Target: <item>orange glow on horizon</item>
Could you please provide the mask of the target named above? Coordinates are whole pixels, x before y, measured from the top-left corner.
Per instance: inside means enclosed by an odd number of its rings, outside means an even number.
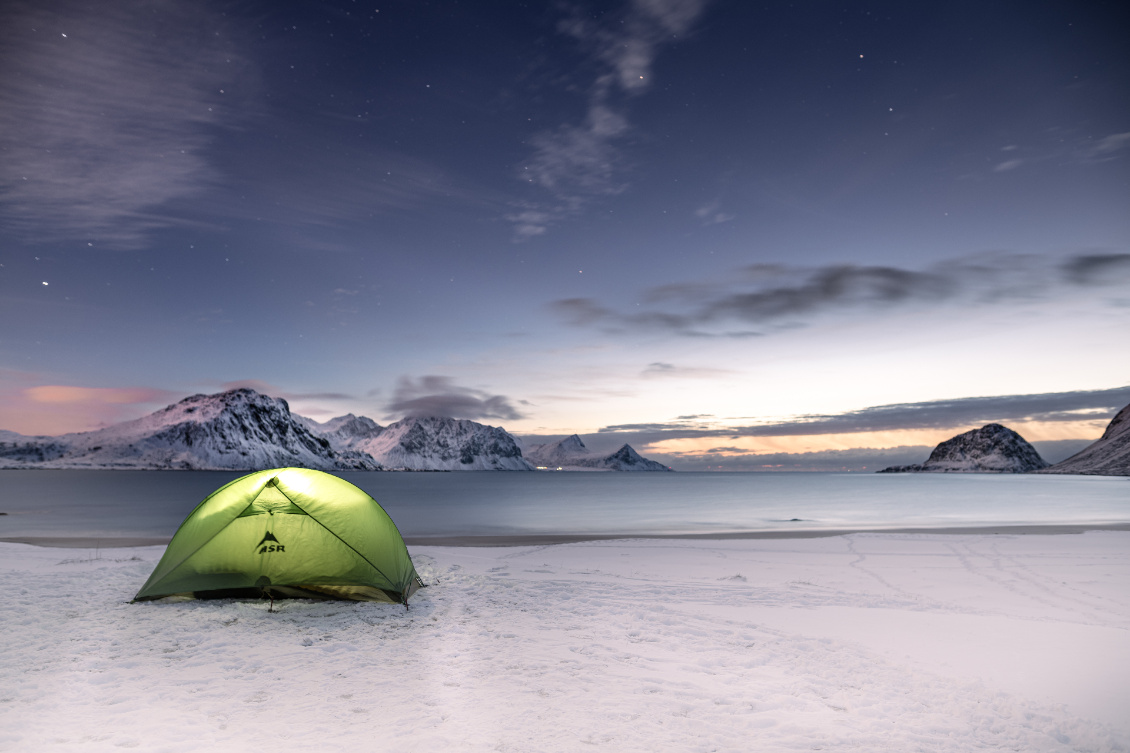
[[[664,440],[647,445],[642,451],[691,457],[708,454],[715,456],[737,456],[783,453],[801,453],[846,450],[865,448],[876,449],[888,449],[903,446],[934,446],[957,435],[981,427],[979,425],[940,430],[934,429],[916,429],[836,434],[759,437],[713,437]],[[1030,442],[1070,439],[1098,439],[1108,424],[1108,419],[1063,422],[1040,422],[1012,423],[1006,425]]]
[[[178,394],[163,390],[143,387],[97,388],[66,385],[40,385],[21,389],[0,390],[0,428],[31,436],[49,436],[100,428],[144,415],[178,398]]]
[[[84,403],[129,404],[151,402],[163,395],[162,391],[146,388],[96,388],[59,385],[44,385],[25,389],[24,394],[34,403]]]

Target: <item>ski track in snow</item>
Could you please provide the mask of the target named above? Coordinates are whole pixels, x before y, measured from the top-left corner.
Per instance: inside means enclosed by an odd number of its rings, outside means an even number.
[[[233,601],[129,604],[161,555],[161,547],[83,551],[0,544],[5,600],[0,621],[0,750],[23,751],[307,751],[573,751],[593,748],[614,751],[1130,751],[1130,676],[1130,533],[1094,532],[1075,536],[1015,536],[859,534],[822,539],[719,541],[630,540],[519,548],[411,548],[417,569],[430,587],[415,595],[410,610],[387,604],[283,601],[269,614],[266,603]]]

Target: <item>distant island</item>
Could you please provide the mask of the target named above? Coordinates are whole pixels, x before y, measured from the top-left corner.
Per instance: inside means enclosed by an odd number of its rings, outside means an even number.
[[[887,467],[878,473],[956,473],[1025,473],[1046,468],[1051,464],[1043,460],[1033,446],[1016,432],[999,424],[992,424],[961,434],[939,444],[923,464]]]
[[[28,436],[0,430],[0,468],[203,470],[250,470],[274,467],[297,466],[321,470],[404,471],[472,471],[479,470],[534,471],[538,467],[523,455],[519,440],[501,428],[448,417],[408,417],[383,427],[367,417],[348,415],[321,422],[291,413],[287,402],[245,387],[211,395],[195,395],[141,418],[94,431],[53,436]],[[557,465],[573,470],[638,471],[669,471],[667,467],[641,457],[627,444],[607,457],[589,453],[576,435],[558,443],[562,449]],[[567,458],[566,448],[577,444],[582,449]]]
[[[1130,404],[1113,418],[1101,438],[1083,450],[1062,462],[1052,465],[1043,460],[1033,446],[1016,432],[999,424],[991,424],[956,436],[939,444],[923,464],[894,466],[883,469],[877,473],[1029,473],[1130,476]]]

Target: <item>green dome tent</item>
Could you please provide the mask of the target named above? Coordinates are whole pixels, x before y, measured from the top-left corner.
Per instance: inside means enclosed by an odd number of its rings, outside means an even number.
[[[198,598],[263,597],[334,598],[407,604],[409,596],[422,586],[397,527],[379,504],[361,489],[331,474],[309,469],[285,468],[255,472],[230,482],[204,499],[181,524],[153,573],[135,597],[135,601],[155,599],[173,595],[191,595]]]

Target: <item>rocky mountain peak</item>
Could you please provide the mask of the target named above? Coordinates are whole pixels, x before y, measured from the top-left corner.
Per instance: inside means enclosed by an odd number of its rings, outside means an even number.
[[[355,444],[356,449],[366,452],[387,467],[415,470],[533,470],[533,466],[525,460],[513,436],[500,427],[487,426],[470,420],[439,416],[410,416],[389,425],[376,436]]]
[[[1130,405],[1129,404],[1117,413],[1105,430],[1100,440],[1112,440],[1130,434]]]
[[[923,465],[897,466],[884,469],[879,473],[914,472],[963,472],[1026,473],[1048,467],[1048,463],[1041,458],[1035,448],[1014,431],[999,424],[992,423],[956,436],[938,445]]]
[[[642,457],[627,443],[614,452],[607,455],[591,452],[584,444],[578,435],[574,434],[556,442],[532,445],[526,448],[524,454],[526,458],[537,466],[553,469],[558,468],[570,470],[639,471],[670,471],[666,466]]]
[[[42,461],[20,448],[5,449],[4,456],[26,463],[30,460],[46,467],[86,468],[133,468],[207,470],[243,470],[269,467],[298,466],[327,470],[341,469],[374,470],[380,467],[371,457],[352,452],[335,450],[327,439],[316,435],[291,413],[285,400],[264,395],[248,388],[240,388],[213,395],[194,395],[141,418],[98,430],[51,438],[50,453],[42,453]]]
[[[564,450],[587,451],[587,448],[581,439],[577,434],[573,434],[557,443],[557,446]]]
[[[358,442],[377,436],[385,429],[370,418],[349,413],[345,415],[336,417],[321,423],[308,419],[302,419],[311,430],[334,441],[335,446],[342,444],[352,446]]]
[[[1070,474],[1130,476],[1130,404],[1120,410],[1110,422],[1100,439],[1073,456],[1049,468],[1043,472]]]

